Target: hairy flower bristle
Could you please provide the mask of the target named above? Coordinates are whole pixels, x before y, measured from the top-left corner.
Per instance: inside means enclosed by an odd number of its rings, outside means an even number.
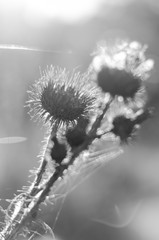
[[[104,46],[105,47],[100,47],[98,52],[94,58],[92,63],[92,67],[94,70],[96,76],[95,77],[97,84],[102,90],[102,91],[106,93],[110,93],[113,97],[116,96],[121,96],[125,99],[130,98],[134,98],[135,94],[143,87],[143,81],[148,77],[148,73],[153,67],[153,60],[149,59],[147,61],[144,54],[145,52],[145,46],[141,46],[138,42],[132,42],[130,43],[126,42],[113,48]]]
[[[49,122],[52,124],[57,123],[58,125],[65,124],[75,123],[81,118],[87,118],[94,105],[95,99],[95,92],[93,86],[89,84],[89,78],[88,74],[70,73],[64,69],[56,68],[51,67],[44,75],[34,86],[31,92],[31,98],[29,102],[31,103],[31,108],[33,108],[36,115],[42,117],[45,122]]]

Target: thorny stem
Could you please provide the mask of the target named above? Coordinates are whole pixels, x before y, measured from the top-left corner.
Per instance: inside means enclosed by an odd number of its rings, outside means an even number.
[[[45,171],[47,164],[47,162],[45,158],[44,158],[41,163],[36,175],[36,179],[34,181],[32,186],[31,186],[29,195],[31,196],[35,195],[36,192],[39,184],[40,183],[43,176],[43,174]]]
[[[11,221],[7,222],[6,226],[1,233],[2,239],[3,240],[13,240],[21,229],[23,227],[28,223],[32,221],[36,217],[38,210],[40,204],[45,201],[46,197],[49,196],[50,191],[57,179],[58,179],[63,176],[64,172],[64,170],[67,170],[69,166],[73,164],[75,160],[83,151],[88,149],[89,146],[93,141],[97,135],[97,130],[100,126],[103,118],[111,103],[111,99],[106,105],[101,114],[97,118],[93,124],[91,129],[84,143],[80,146],[75,149],[74,150],[70,159],[67,163],[58,165],[55,168],[55,170],[51,177],[47,180],[40,186],[39,187],[44,172],[47,164],[47,162],[45,159],[45,155],[42,164],[41,164],[37,173],[36,179],[34,181],[33,185],[30,190],[26,194],[26,198],[25,196],[22,200],[21,206],[19,210],[15,216]]]
[[[48,161],[45,159],[45,155],[44,153],[44,158],[42,160],[37,172],[34,180],[33,183],[30,188],[29,193],[28,191],[29,196],[34,196],[36,193],[38,189],[38,187],[42,179],[44,172],[45,172]],[[57,126],[56,123],[52,130],[51,134],[52,138],[55,134],[56,135],[57,130]],[[47,145],[48,145],[50,138],[49,139]]]
[[[30,188],[23,198],[24,198],[21,207],[14,217],[14,219],[13,220],[20,215],[23,208],[25,208],[24,209],[28,207],[30,203],[33,199],[34,196],[39,192],[39,188],[38,187],[43,177],[43,175],[45,172],[47,164],[48,163],[46,159],[45,158],[45,153],[43,158],[39,167],[36,173],[35,179],[34,180]],[[56,134],[57,128],[57,126],[54,126],[54,127],[51,134],[52,136]],[[9,228],[10,230],[11,225],[7,225],[5,229],[5,232],[7,232]],[[18,227],[15,229],[17,233],[20,227],[21,228],[20,224],[18,229]],[[14,231],[11,236],[9,236],[10,240],[13,235],[14,237]],[[2,237],[5,234],[1,233]],[[11,219],[11,224],[13,223]],[[48,142],[47,145],[49,142],[48,140]],[[21,220],[22,222],[22,219]]]

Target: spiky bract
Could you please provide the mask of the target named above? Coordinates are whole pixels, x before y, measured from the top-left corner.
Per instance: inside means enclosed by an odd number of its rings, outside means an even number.
[[[95,88],[89,82],[89,78],[88,74],[82,74],[74,72],[70,73],[64,69],[56,68],[52,67],[46,71],[40,80],[36,82],[36,83],[33,87],[32,91],[30,91],[31,98],[29,102],[32,104],[31,109],[35,109],[34,110],[35,115],[39,116],[46,122],[50,122],[52,126],[54,124],[60,125],[63,124],[69,125],[71,123],[76,123],[79,119],[84,118],[88,118],[89,115],[94,106],[95,100],[96,99],[95,94]]]

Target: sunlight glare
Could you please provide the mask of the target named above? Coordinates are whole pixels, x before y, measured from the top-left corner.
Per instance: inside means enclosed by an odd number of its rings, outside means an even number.
[[[48,18],[48,19],[53,18],[59,19],[65,21],[75,21],[89,16],[96,12],[103,1],[104,0],[82,0],[78,1],[70,0],[49,0],[45,1],[41,0],[35,0],[30,3],[30,1],[27,1],[27,5],[28,13],[35,16],[35,17]]]
[[[72,0],[29,0],[25,1],[17,0],[11,1],[13,0],[7,0],[3,1],[0,1],[0,11],[4,12],[5,11],[9,12],[11,15],[17,12],[18,11],[29,21],[34,21],[34,20],[41,23],[47,21],[51,19],[57,19],[61,21],[67,22],[71,22],[84,20],[96,14],[102,6],[102,4],[106,4],[109,6],[108,7],[113,5],[124,4],[126,0],[111,0],[113,1],[105,0],[82,0],[78,1]]]

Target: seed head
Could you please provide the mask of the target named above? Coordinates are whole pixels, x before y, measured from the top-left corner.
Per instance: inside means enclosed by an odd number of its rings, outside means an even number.
[[[95,100],[95,90],[93,86],[89,82],[89,76],[86,74],[81,75],[80,73],[70,73],[64,69],[57,68],[51,67],[33,87],[32,91],[30,93],[31,98],[29,102],[31,105],[31,113],[33,108],[35,115],[39,116],[46,122],[50,122],[52,126],[54,124],[60,125],[63,124],[69,125],[71,123],[76,123],[80,119],[87,118],[94,106]]]

